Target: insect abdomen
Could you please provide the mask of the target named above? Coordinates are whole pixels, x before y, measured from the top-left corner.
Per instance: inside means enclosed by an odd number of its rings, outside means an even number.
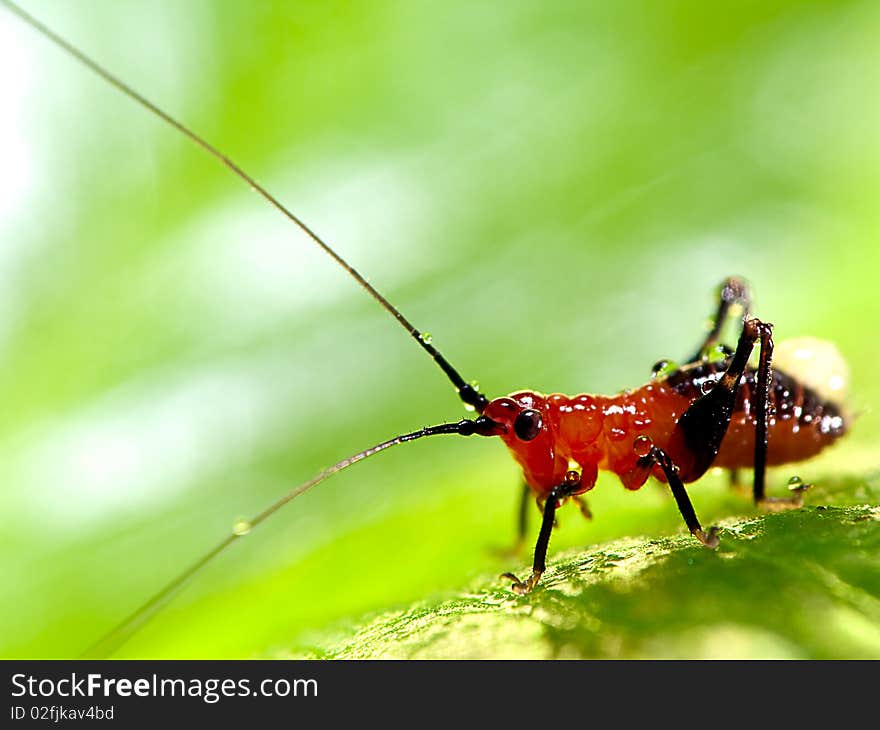
[[[770,417],[768,431],[768,465],[778,465],[804,460],[817,454],[846,432],[848,418],[840,406],[824,398],[791,375],[775,369],[772,372],[770,394]],[[757,398],[756,371],[748,369],[741,380],[730,424],[713,466],[730,468],[751,467],[754,460],[755,430],[755,417]],[[667,385],[690,400],[697,398],[710,381],[718,377],[727,364],[723,363],[703,363],[685,368],[669,376]]]

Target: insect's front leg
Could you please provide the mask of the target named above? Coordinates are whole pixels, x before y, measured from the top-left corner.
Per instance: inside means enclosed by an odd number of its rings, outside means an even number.
[[[526,580],[521,581],[513,573],[506,573],[501,576],[512,581],[512,590],[519,595],[526,595],[536,586],[546,568],[546,556],[552,530],[554,526],[556,512],[559,501],[570,495],[581,487],[581,475],[575,471],[568,471],[565,480],[550,491],[544,503],[542,522],[535,548],[532,573]]]

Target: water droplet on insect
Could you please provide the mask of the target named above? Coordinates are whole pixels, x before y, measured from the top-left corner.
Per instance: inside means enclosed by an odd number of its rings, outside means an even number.
[[[656,380],[664,379],[679,369],[678,364],[672,360],[662,359],[653,365],[651,379]]]
[[[425,343],[426,344],[431,344],[433,339],[431,334],[426,332],[420,335],[421,341]]]
[[[715,364],[724,362],[729,356],[731,354],[729,348],[728,348],[722,344],[718,344],[708,350],[703,356],[704,360],[709,363]]]
[[[803,481],[801,477],[797,476],[792,476],[788,481],[788,489],[795,491],[800,489],[803,485]]]
[[[240,537],[247,535],[251,531],[252,527],[251,521],[246,520],[242,519],[236,521],[233,525],[232,531],[235,535]]]
[[[700,385],[701,394],[706,395],[712,391],[716,383],[714,380],[708,379],[703,381]]]
[[[648,435],[641,435],[635,439],[633,445],[633,450],[636,455],[641,458],[646,457],[650,452],[653,446],[653,441]]]

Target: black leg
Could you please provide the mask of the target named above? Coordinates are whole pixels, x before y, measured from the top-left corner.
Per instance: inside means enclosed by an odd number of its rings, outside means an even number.
[[[541,527],[535,548],[532,573],[525,581],[521,581],[513,573],[506,573],[501,576],[512,581],[512,588],[514,592],[520,595],[528,594],[537,584],[546,568],[546,556],[551,534],[554,524],[557,505],[560,500],[570,495],[580,486],[580,475],[574,471],[569,471],[566,475],[565,481],[552,489],[545,500]]]
[[[736,277],[730,277],[723,282],[719,290],[719,304],[713,322],[712,328],[696,352],[687,362],[699,361],[703,355],[717,342],[732,306],[739,305],[743,308],[743,319],[747,318],[751,307],[751,298],[748,287],[744,281]]]
[[[535,503],[539,513],[544,514],[546,502],[547,497],[538,496],[535,500]],[[558,517],[554,517],[553,527],[558,529],[559,525]]]
[[[681,514],[690,532],[706,547],[713,548],[718,545],[717,528],[711,527],[708,532],[704,531],[698,519],[688,494],[678,474],[678,470],[669,457],[663,450],[657,447],[651,446],[647,454],[640,458],[640,466],[649,470],[657,463],[663,471]]]
[[[771,373],[771,363],[774,346],[771,330],[761,331],[761,349],[757,380],[756,426],[755,441],[753,495],[756,503],[761,503],[765,498],[765,478],[768,441],[767,428],[769,416]]]
[[[755,504],[767,510],[780,510],[798,508],[803,505],[803,494],[811,485],[802,484],[794,490],[795,494],[789,498],[767,497],[765,480],[768,443],[768,424],[771,413],[770,392],[772,379],[771,364],[774,347],[771,331],[761,332],[761,354],[757,373],[756,432],[755,444],[753,493]]]

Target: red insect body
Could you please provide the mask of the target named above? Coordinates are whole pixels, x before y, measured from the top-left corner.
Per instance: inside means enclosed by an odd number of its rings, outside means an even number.
[[[593,489],[600,469],[616,473],[627,489],[639,489],[647,480],[645,473],[632,474],[638,458],[633,445],[638,436],[646,436],[682,466],[682,480],[688,482],[700,477],[688,474],[689,455],[672,439],[678,419],[724,369],[724,365],[701,363],[684,368],[661,380],[613,396],[587,395],[568,396],[561,394],[544,395],[526,390],[490,402],[484,415],[509,427],[501,437],[523,469],[526,481],[538,497],[545,497],[573,467],[581,471],[579,494]],[[773,372],[768,464],[775,465],[804,460],[816,454],[845,432],[845,420],[837,406],[820,398],[816,393],[780,371]],[[754,463],[755,435],[754,406],[754,371],[750,370],[743,376],[731,421],[713,466],[729,468],[750,468]],[[521,441],[510,426],[523,409],[534,409],[543,415],[543,429],[532,441]],[[666,481],[661,469],[656,466],[652,474],[662,481]]]

